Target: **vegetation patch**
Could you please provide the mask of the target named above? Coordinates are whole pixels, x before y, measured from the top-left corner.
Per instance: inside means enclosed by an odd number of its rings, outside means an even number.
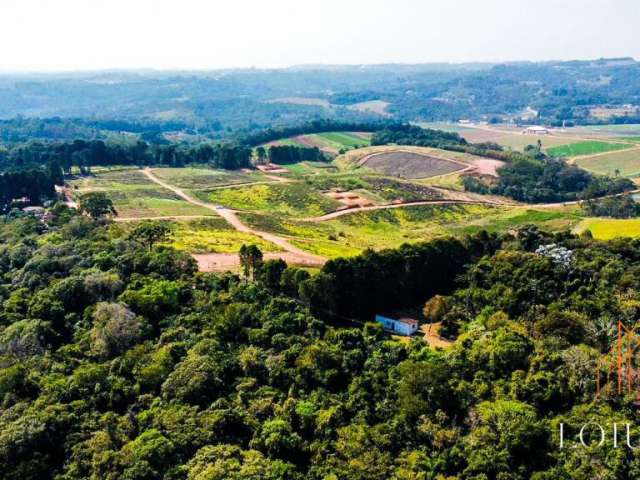
[[[640,237],[640,219],[636,218],[630,219],[616,219],[594,218],[588,218],[579,224],[575,231],[582,232],[589,229],[595,239],[608,240],[618,237],[627,237],[636,238]]]
[[[634,177],[640,175],[640,149],[633,149],[605,154],[590,158],[581,159],[577,159],[576,163],[582,168],[600,174],[613,176],[617,174],[626,177]]]
[[[154,174],[160,179],[180,188],[189,189],[204,189],[224,185],[229,185],[264,180],[264,177],[258,172],[253,172],[249,173],[245,172],[203,168],[158,168],[153,170]]]
[[[598,154],[601,153],[629,148],[629,144],[619,143],[614,143],[598,141],[585,141],[546,149],[546,151],[549,155],[559,157],[573,157]]]
[[[210,202],[238,210],[272,212],[292,216],[315,216],[334,211],[340,204],[316,191],[304,183],[280,183],[282,184],[259,185],[215,190],[208,193],[207,197]]]
[[[213,218],[182,222],[173,222],[171,241],[167,243],[174,248],[192,253],[237,253],[243,244],[255,244],[262,250],[268,252],[280,251],[279,247],[255,235],[236,231],[223,219],[215,217]]]

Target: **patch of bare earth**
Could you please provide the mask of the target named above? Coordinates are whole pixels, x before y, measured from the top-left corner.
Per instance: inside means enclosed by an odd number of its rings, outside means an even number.
[[[240,269],[239,254],[223,253],[210,253],[208,254],[194,254],[192,255],[198,264],[199,271],[206,272],[222,272]],[[317,258],[313,259],[308,255],[302,255],[290,252],[277,252],[273,253],[264,253],[264,260],[278,259],[282,259],[289,265],[294,265],[304,267],[321,267],[324,263],[324,259]]]
[[[341,207],[337,209],[339,211],[345,209],[351,208],[373,206],[373,202],[356,192],[350,191],[332,191],[323,193],[327,196],[341,203]]]
[[[440,331],[442,326],[440,321],[440,323],[424,324],[420,326],[420,330],[424,335],[424,341],[434,348],[447,348],[453,345],[455,343],[453,341],[445,339],[440,336]]]
[[[407,151],[399,151],[375,153],[363,158],[359,163],[386,175],[404,178],[427,178],[446,174],[465,169],[469,166],[461,162],[436,157],[429,155]]]
[[[471,164],[474,168],[473,173],[481,175],[488,175],[498,177],[497,170],[505,165],[505,162],[499,160],[484,158],[472,160]]]

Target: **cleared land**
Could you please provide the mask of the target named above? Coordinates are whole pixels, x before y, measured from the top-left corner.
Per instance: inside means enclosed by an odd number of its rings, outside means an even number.
[[[306,183],[280,183],[282,184],[261,185],[215,190],[210,192],[206,197],[207,201],[240,211],[265,212],[275,212],[294,217],[301,217],[319,215],[335,210],[340,207],[340,203],[326,196],[312,188]]]
[[[213,217],[198,220],[184,221],[174,221],[171,241],[167,243],[177,249],[193,253],[237,253],[243,244],[256,244],[263,252],[278,252],[283,250],[274,244],[261,238],[249,233],[237,231],[222,218]]]
[[[640,149],[618,151],[580,159],[576,159],[576,163],[582,168],[600,174],[614,176],[617,170],[620,175],[628,177],[635,177],[640,175]]]
[[[548,208],[518,206],[497,197],[481,196],[434,187],[432,182],[458,179],[461,171],[471,173],[483,168],[485,174],[491,174],[500,163],[464,153],[417,147],[377,146],[348,151],[330,163],[303,162],[286,167],[289,173],[277,176],[251,171],[230,172],[203,168],[164,168],[105,172],[95,176],[76,179],[73,183],[86,190],[103,190],[116,200],[122,196],[126,218],[119,228],[130,228],[130,224],[141,217],[172,218],[173,234],[169,244],[196,255],[202,270],[236,270],[239,266],[237,252],[242,244],[255,243],[266,253],[265,258],[283,258],[290,264],[317,267],[329,258],[357,255],[367,248],[377,249],[417,242],[444,235],[472,233],[482,229],[503,230],[533,223],[552,230],[573,228],[583,219],[577,206]],[[134,210],[136,198],[142,202],[171,201],[171,206]],[[341,133],[338,137],[324,134],[327,140],[346,142]],[[352,208],[356,205],[367,205],[366,209]],[[308,221],[324,215],[323,221]],[[397,175],[413,176],[403,180]]]
[[[364,112],[370,112],[375,113],[382,116],[388,117],[393,116],[387,111],[387,107],[391,104],[381,100],[373,100],[371,101],[362,102],[354,104],[348,106],[349,109]]]
[[[266,178],[258,172],[248,172],[219,170],[213,169],[184,167],[186,168],[160,168],[154,170],[155,174],[161,179],[166,181],[180,188],[193,189],[204,189],[228,185],[234,185],[262,181]]]
[[[365,132],[324,132],[326,133],[308,134],[269,142],[266,146],[275,145],[285,145],[309,147],[316,147],[325,152],[336,155],[342,150],[364,147],[370,145],[371,139],[371,133]]]
[[[586,141],[550,148],[547,149],[547,153],[553,156],[572,157],[591,155],[630,148],[628,144],[620,143],[613,143],[597,141]]]
[[[213,213],[201,207],[188,203],[173,193],[160,188],[152,182],[139,170],[123,169],[108,171],[95,175],[72,178],[70,182],[75,195],[91,192],[104,192],[111,198],[120,218],[184,216],[209,216]]]
[[[393,152],[386,152],[374,154],[367,157],[363,160],[361,164],[376,171],[385,175],[404,178],[424,178],[447,174],[467,168],[467,165],[458,162],[427,155],[411,152],[401,150]]]
[[[320,98],[306,97],[284,97],[266,101],[266,103],[277,103],[299,105],[313,106],[317,106],[326,108],[330,108],[332,106],[330,102],[325,99]]]

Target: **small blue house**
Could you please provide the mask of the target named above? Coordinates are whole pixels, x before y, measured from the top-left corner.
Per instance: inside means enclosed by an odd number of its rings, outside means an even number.
[[[399,319],[393,319],[376,314],[375,321],[382,324],[385,330],[394,333],[398,335],[409,336],[413,335],[418,329],[418,321],[414,319],[403,318]]]

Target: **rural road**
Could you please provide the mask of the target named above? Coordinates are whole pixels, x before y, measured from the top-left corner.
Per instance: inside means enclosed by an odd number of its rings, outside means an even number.
[[[321,266],[325,263],[326,259],[311,254],[293,245],[288,241],[283,238],[273,234],[253,229],[242,222],[237,216],[237,212],[233,210],[198,200],[193,198],[181,189],[165,182],[154,175],[150,168],[145,168],[142,171],[145,176],[155,183],[171,191],[184,200],[192,204],[212,211],[224,219],[239,232],[247,233],[255,235],[276,245],[283,249],[287,254],[280,256],[287,261],[297,264],[308,266]],[[211,263],[218,261],[222,262],[224,254],[208,254],[208,260]],[[207,260],[202,258],[198,260],[200,265]],[[232,255],[237,259],[237,255]]]

